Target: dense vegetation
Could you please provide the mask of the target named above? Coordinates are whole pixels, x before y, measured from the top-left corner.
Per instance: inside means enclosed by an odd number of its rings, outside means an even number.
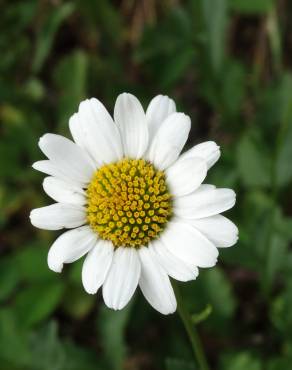
[[[116,96],[124,90],[136,94],[146,105],[153,96],[159,93],[167,94],[176,100],[178,108],[192,117],[192,130],[187,146],[209,139],[215,140],[222,148],[222,158],[208,175],[208,182],[235,189],[238,195],[236,208],[226,214],[239,225],[240,238],[236,247],[221,251],[218,267],[201,271],[197,281],[183,285],[182,292],[198,326],[212,370],[289,370],[292,364],[292,253],[288,246],[292,236],[292,80],[291,66],[292,42],[291,36],[292,4],[287,0],[163,0],[131,1],[84,0],[80,1],[46,0],[5,1],[1,3],[0,28],[0,177],[0,370],[161,370],[196,370],[196,365],[185,333],[177,315],[163,316],[155,312],[145,301],[140,292],[125,310],[117,313],[106,309],[100,295],[90,296],[83,291],[80,276],[81,262],[67,267],[61,276],[49,271],[46,264],[46,252],[58,233],[35,230],[28,220],[30,209],[47,204],[49,200],[41,190],[42,175],[32,170],[31,164],[42,157],[37,145],[38,137],[47,132],[57,132],[69,136],[68,119],[85,97],[96,96],[112,111]]]

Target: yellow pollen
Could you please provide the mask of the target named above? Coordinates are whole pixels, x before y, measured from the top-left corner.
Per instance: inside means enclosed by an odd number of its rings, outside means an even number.
[[[87,220],[93,230],[103,239],[112,241],[115,247],[121,246],[138,248],[142,246],[146,246],[152,239],[157,238],[166,225],[172,214],[172,199],[167,186],[164,172],[156,170],[153,165],[142,159],[137,160],[125,158],[115,163],[105,165],[96,171],[86,191],[87,199]]]

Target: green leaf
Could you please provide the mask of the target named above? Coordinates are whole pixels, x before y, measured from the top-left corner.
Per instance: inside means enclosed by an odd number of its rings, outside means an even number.
[[[104,365],[103,358],[99,354],[97,355],[95,351],[89,349],[88,346],[82,347],[76,345],[76,344],[69,342],[65,342],[64,347],[66,354],[66,362],[61,370],[109,370]],[[50,370],[52,369],[47,369]]]
[[[229,0],[230,6],[233,10],[243,13],[252,14],[262,13],[266,13],[272,9],[273,4],[273,0]]]
[[[47,262],[47,256],[48,250],[42,245],[38,243],[30,244],[32,245],[27,245],[15,255],[15,262],[18,269],[23,279],[28,282],[33,283],[38,283],[41,281],[58,280],[57,275],[48,269]]]
[[[231,354],[227,355],[223,355],[222,365],[221,365],[220,369],[225,370],[262,370],[262,365],[260,360],[252,354],[248,352],[241,352],[239,353]]]
[[[166,368],[166,370],[196,370],[196,368],[194,364],[192,362],[179,359],[169,358],[167,358],[165,362]]]
[[[202,0],[203,14],[205,22],[207,35],[207,43],[208,51],[210,58],[211,64],[215,72],[219,72],[222,66],[223,61],[225,52],[225,34],[227,23],[227,13],[228,5],[226,0]]]
[[[95,296],[86,293],[81,285],[81,275],[79,275],[79,281],[80,285],[76,286],[69,284],[68,288],[65,293],[62,306],[65,312],[72,317],[76,319],[82,319],[88,315],[92,308],[96,300]]]
[[[283,291],[274,299],[270,308],[270,317],[273,324],[278,330],[292,340],[292,319],[291,315],[292,309],[292,294],[291,296],[292,283],[290,280],[287,285]]]
[[[215,312],[225,317],[230,317],[233,313],[235,309],[235,301],[232,292],[230,283],[224,274],[222,270],[218,268],[214,268],[205,272],[204,278],[203,278],[207,296],[209,298],[209,302],[213,307]]]
[[[224,327],[224,333],[228,334],[228,322],[233,315],[235,310],[236,304],[235,298],[233,294],[231,284],[221,269],[217,267],[212,269],[202,271],[198,279],[194,282],[190,282],[186,285],[182,287],[182,295],[186,303],[188,311],[192,313],[202,310],[202,311],[209,305],[211,305],[213,309],[212,313],[204,323],[213,329],[218,330],[220,333]]]
[[[118,7],[117,7],[108,0],[90,1],[86,1],[78,0],[78,10],[81,9],[85,16],[86,22],[88,22],[91,27],[89,28],[90,33],[89,37],[92,37],[94,41],[94,37],[99,37],[99,32],[101,32],[103,37],[109,43],[114,43],[114,45],[119,46],[124,40],[123,27],[123,17],[122,17]]]
[[[283,355],[273,359],[269,360],[267,367],[267,370],[278,370],[289,369],[291,365],[292,361],[292,355],[288,356],[285,354],[283,354]]]
[[[59,304],[62,298],[64,288],[61,279],[60,281],[37,284],[32,285],[34,286],[27,287],[24,289],[16,296],[14,306],[16,316],[19,321],[23,327],[29,327],[36,324],[45,319],[54,311]]]
[[[271,237],[270,243],[270,247],[268,251],[267,260],[267,273],[265,277],[266,280],[264,284],[268,286],[271,285],[275,278],[277,273],[283,266],[285,262],[286,258],[286,253],[288,248],[288,244],[286,238],[276,233],[274,233]]]
[[[32,359],[29,370],[84,370],[98,370],[105,369],[101,366],[99,366],[99,360],[95,354],[87,348],[82,348],[70,342],[62,340],[58,335],[57,324],[51,321],[45,325],[31,335],[30,344]]]
[[[179,52],[176,58],[172,60],[171,59],[167,65],[166,65],[164,69],[163,74],[161,77],[161,85],[164,89],[165,88],[169,87],[175,84],[184,74],[187,69],[192,63],[193,62],[195,57],[195,53],[193,49],[189,48],[190,49],[184,49]]]
[[[32,68],[34,72],[38,72],[42,67],[45,60],[49,54],[51,50],[53,44],[54,38],[59,28],[66,18],[68,18],[72,13],[74,9],[74,4],[69,2],[61,4],[57,7],[53,9],[47,16],[44,23],[41,28],[37,35],[36,50],[33,62]]]
[[[278,143],[279,147],[276,164],[276,182],[278,186],[284,186],[292,181],[292,167],[291,163],[292,153],[292,114],[290,119],[286,126],[284,126],[283,132],[280,138],[280,142]]]
[[[222,97],[223,103],[227,113],[232,117],[238,115],[241,110],[242,105],[245,91],[245,81],[246,75],[245,70],[241,64],[236,61],[230,61],[224,65],[222,75]]]
[[[52,369],[57,370],[64,370],[66,362],[66,357],[64,349],[58,337],[57,332],[57,326],[55,322],[49,322],[46,326],[42,327],[39,331],[33,334],[31,338],[30,345],[32,349],[33,361],[33,368],[39,370],[48,370]]]
[[[290,241],[291,239],[292,241],[292,217],[286,217],[282,215],[283,214],[279,212],[278,216],[276,220],[276,229],[279,234],[283,237]]]
[[[17,323],[13,314],[12,310],[8,310],[0,309],[0,358],[1,366],[4,361],[10,364],[10,367],[7,366],[7,370],[14,367],[21,366],[27,366],[30,362],[30,353],[28,343],[28,333],[22,330]]]
[[[180,7],[176,7],[170,11],[166,18],[161,20],[156,27],[153,26],[145,29],[141,43],[134,54],[135,61],[140,64],[143,63],[145,70],[152,75],[161,89],[168,89],[180,80],[185,77],[191,66],[195,61],[196,51],[192,43],[193,34],[191,20],[185,9]]]
[[[133,302],[131,302],[127,307],[120,311],[114,311],[107,308],[103,307],[99,315],[98,320],[98,325],[102,343],[104,348],[105,356],[109,365],[110,369],[115,370],[123,370],[123,365],[126,355],[125,331],[128,320]]]
[[[26,96],[35,101],[39,101],[43,99],[45,95],[45,91],[44,86],[41,81],[42,80],[32,77],[34,78],[29,79],[26,84],[24,89]]]
[[[201,322],[206,320],[210,315],[212,312],[212,307],[209,303],[202,311],[198,313],[192,314],[192,322],[195,324],[197,324]]]
[[[16,265],[12,257],[9,258],[3,258],[0,262],[0,277],[1,275],[0,283],[0,301],[4,300],[9,297],[9,295],[13,292],[20,280],[21,275],[20,275]]]
[[[69,118],[76,110],[79,104],[86,96],[87,81],[88,58],[84,51],[78,50],[72,53],[61,60],[54,71],[54,81],[60,95],[58,104],[59,110],[58,114],[59,118],[59,130],[61,131],[65,129],[68,131],[68,122]]]
[[[248,134],[245,134],[238,143],[237,154],[238,170],[242,181],[245,186],[250,187],[268,187],[271,183],[271,165],[268,153],[266,153],[264,148],[261,142],[254,137]]]

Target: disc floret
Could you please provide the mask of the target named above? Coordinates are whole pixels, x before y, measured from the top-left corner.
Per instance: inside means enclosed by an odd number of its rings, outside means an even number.
[[[109,164],[103,166],[96,171],[87,189],[87,219],[92,229],[97,232],[102,239],[113,241],[114,246],[135,247],[146,246],[153,239],[157,237],[166,225],[172,214],[171,200],[171,196],[168,190],[164,172],[155,169],[152,164],[143,159],[129,159],[125,158],[115,163]]]

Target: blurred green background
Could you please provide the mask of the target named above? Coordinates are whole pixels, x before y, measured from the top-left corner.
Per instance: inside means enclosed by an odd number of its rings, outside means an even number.
[[[78,1],[42,0],[2,1],[0,19],[0,177],[0,370],[196,370],[189,343],[177,314],[165,317],[155,312],[138,292],[129,306],[119,313],[105,309],[100,293],[96,296],[87,295],[82,288],[80,275],[81,262],[67,267],[61,276],[49,271],[46,264],[47,251],[58,233],[35,230],[28,220],[30,209],[50,203],[41,188],[42,175],[31,169],[32,162],[43,158],[37,146],[38,137],[47,132],[57,132],[69,136],[68,119],[83,98],[96,96],[112,111],[116,96],[123,91],[132,92],[141,99],[145,107],[153,96],[160,93],[169,95],[177,101],[178,108],[192,117],[192,130],[187,146],[209,139],[216,141],[222,148],[222,158],[209,174],[207,182],[235,189],[238,195],[236,208],[226,214],[239,225],[240,238],[236,247],[221,251],[218,267],[201,271],[197,281],[181,285],[183,294],[195,321],[202,320],[198,326],[212,370],[292,370],[292,252],[289,246],[292,234],[292,3],[288,0],[154,0],[134,1],[82,0]]]

